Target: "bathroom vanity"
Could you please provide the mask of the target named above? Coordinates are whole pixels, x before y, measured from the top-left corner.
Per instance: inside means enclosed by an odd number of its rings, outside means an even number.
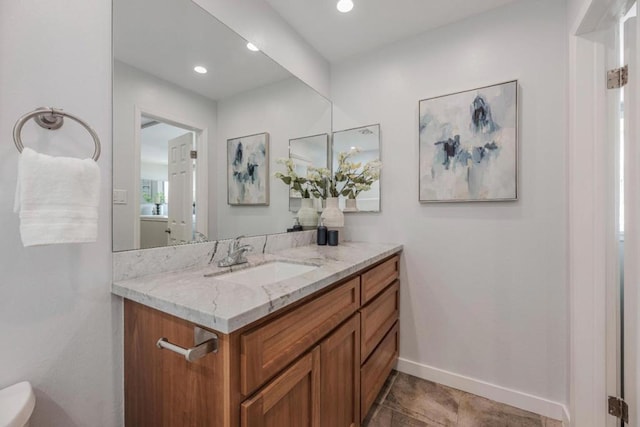
[[[399,335],[399,265],[401,246],[348,242],[336,248],[308,246],[251,256],[249,265],[234,269],[241,273],[209,266],[152,276],[146,276],[114,283],[112,292],[124,297],[125,422],[127,426],[144,426],[297,427],[312,426],[341,427],[359,426],[373,404],[398,356]],[[185,356],[157,346],[160,339],[163,345],[193,348],[205,340],[209,354],[189,362]],[[273,263],[310,266],[302,272],[282,280],[270,273]],[[260,273],[254,278],[251,269]]]

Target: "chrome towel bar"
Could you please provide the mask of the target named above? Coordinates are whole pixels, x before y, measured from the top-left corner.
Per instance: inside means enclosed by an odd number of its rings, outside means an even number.
[[[29,119],[33,118],[36,123],[45,129],[56,130],[63,126],[64,121],[64,117],[74,120],[86,129],[93,139],[95,148],[92,158],[95,162],[99,159],[101,152],[101,146],[99,138],[96,132],[83,120],[76,116],[59,109],[45,107],[41,107],[20,117],[14,126],[13,131],[13,137],[15,145],[19,152],[22,152],[24,148],[21,137],[22,128]]]
[[[210,353],[217,353],[218,349],[218,337],[213,333],[198,327],[194,327],[194,336],[195,346],[191,348],[187,349],[169,342],[167,338],[162,337],[156,342],[156,346],[161,349],[165,349],[170,350],[184,356],[187,361],[192,362],[205,356]]]

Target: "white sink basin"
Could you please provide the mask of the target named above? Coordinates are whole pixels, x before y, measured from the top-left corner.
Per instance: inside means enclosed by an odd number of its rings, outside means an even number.
[[[314,270],[318,268],[317,266],[280,261],[275,261],[238,271],[219,275],[215,278],[229,282],[246,285],[266,285],[282,281]]]

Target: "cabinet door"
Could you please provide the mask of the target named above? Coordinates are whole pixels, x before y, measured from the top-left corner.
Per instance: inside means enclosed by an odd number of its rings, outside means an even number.
[[[237,411],[228,410],[234,404],[239,406],[239,393],[231,386],[239,381],[231,374],[238,371],[231,362],[229,336],[219,335],[219,351],[192,362],[173,352],[159,349],[156,345],[157,340],[162,337],[179,346],[190,347],[194,345],[194,325],[188,322],[125,299],[124,312],[125,324],[124,343],[125,425],[129,427],[223,427],[238,426]]]
[[[244,402],[241,407],[242,427],[319,427],[319,420],[320,410],[319,406],[320,390],[320,348],[316,347],[313,351],[304,356],[257,393],[254,397]]]
[[[321,427],[354,427],[359,425],[360,407],[360,315],[356,314],[320,344],[321,364]]]
[[[295,309],[242,335],[241,340],[241,392],[247,397],[292,362],[311,348],[323,337],[351,316],[359,308],[359,299],[360,281],[357,277]]]

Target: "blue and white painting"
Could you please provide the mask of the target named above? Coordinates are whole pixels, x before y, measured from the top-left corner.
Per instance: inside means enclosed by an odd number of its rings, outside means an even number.
[[[228,154],[227,158],[228,168],[228,204],[233,205],[269,205],[268,147],[269,143],[269,133],[262,133],[243,137],[231,139],[227,141]]]
[[[419,101],[419,126],[420,164],[419,201],[424,202],[463,201],[496,201],[517,199],[517,81],[509,82]]]

